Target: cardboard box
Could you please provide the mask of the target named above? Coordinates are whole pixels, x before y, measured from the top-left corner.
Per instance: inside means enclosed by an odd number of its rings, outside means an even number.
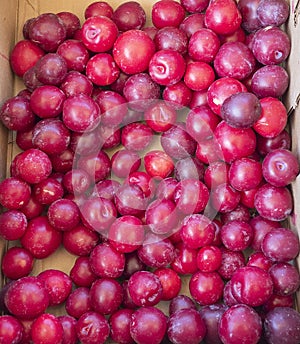
[[[20,90],[24,88],[21,80],[12,73],[9,62],[9,54],[15,43],[22,38],[22,28],[25,21],[42,13],[49,12],[71,11],[78,15],[82,23],[84,19],[84,9],[93,1],[89,0],[81,0],[77,1],[71,0],[9,0],[11,1],[0,0],[1,5],[0,20],[0,105],[5,100],[14,95]],[[293,138],[292,149],[300,158],[300,111],[298,107],[298,103],[300,90],[300,78],[299,74],[300,62],[300,44],[299,40],[300,30],[300,16],[298,19],[299,4],[293,1],[290,4],[291,11],[289,20],[286,26],[286,29],[291,38],[292,44],[292,48],[290,56],[287,61],[287,69],[290,75],[290,86],[285,97],[285,103],[290,113],[290,128]],[[4,179],[8,174],[10,162],[18,150],[14,140],[14,135],[8,132],[4,127],[0,125],[0,180]],[[63,249],[59,249],[55,254],[44,260],[36,261],[33,274],[48,268],[57,268],[69,272],[76,257],[67,253]],[[291,225],[296,231],[300,232],[300,184],[299,176],[296,181],[291,185],[295,202],[295,206],[294,213],[290,220]],[[140,0],[148,16],[148,25],[152,6],[156,0]],[[0,240],[0,258],[7,248],[8,243]],[[108,0],[114,9],[121,3],[126,1]],[[298,294],[297,300],[298,310],[300,307],[300,294]],[[183,284],[183,292],[188,291],[187,284]],[[4,284],[3,276],[0,276],[0,285]],[[56,313],[64,312],[61,310],[55,310]],[[162,308],[166,307],[162,304]]]

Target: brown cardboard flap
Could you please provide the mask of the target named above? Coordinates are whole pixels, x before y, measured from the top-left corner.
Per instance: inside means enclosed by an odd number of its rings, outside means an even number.
[[[300,6],[300,1],[295,2],[291,0],[290,5],[290,15],[289,20],[286,26],[286,30],[290,36],[291,42],[291,52],[286,64],[287,70],[290,76],[290,84],[285,99],[286,106],[290,114],[297,107],[300,99],[300,79],[299,75],[300,61],[300,40],[299,42],[300,26],[299,14]]]
[[[291,2],[293,17],[293,21],[295,28],[299,23],[300,7],[300,1],[298,0],[297,1],[293,1]]]
[[[13,46],[15,39],[16,15],[17,17],[16,7],[17,1],[13,0],[9,2],[1,3],[0,20],[1,23],[0,28],[0,107],[4,101],[13,95],[13,90],[14,84],[13,80],[14,78],[10,68],[9,58],[10,52]],[[8,132],[1,123],[0,126],[0,181],[5,178],[6,174],[8,151]],[[0,260],[5,250],[7,243],[0,239]],[[3,285],[2,274],[0,274],[0,285]]]

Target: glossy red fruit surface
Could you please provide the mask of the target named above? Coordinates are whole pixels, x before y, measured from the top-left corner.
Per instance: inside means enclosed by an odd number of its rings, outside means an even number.
[[[61,183],[57,180],[53,178],[48,178],[34,185],[32,189],[32,193],[33,195],[39,203],[43,204],[48,205],[57,200],[62,198],[64,191]]]
[[[139,217],[143,217],[146,209],[148,201],[145,196],[142,190],[138,185],[130,184],[125,184],[120,187],[116,192],[114,200],[116,205],[116,208],[119,214],[124,215],[131,215]]]
[[[77,323],[76,319],[70,316],[66,315],[60,315],[62,316],[58,316],[57,318],[60,322],[63,328],[63,340],[65,343],[66,344],[75,344],[77,340],[76,329],[75,331],[76,321]]]
[[[30,106],[30,100],[27,99],[21,96],[17,96],[10,98],[3,103],[0,110],[0,117],[1,121],[8,129],[13,130],[19,131],[21,132],[31,130],[35,123],[36,117],[32,110]]]
[[[287,121],[287,111],[283,103],[279,99],[271,97],[261,98],[260,101],[262,110],[260,118],[254,123],[253,128],[258,134],[264,137],[269,138],[273,138],[280,134],[284,129],[286,125]],[[276,116],[276,121],[274,120]]]
[[[138,271],[145,270],[146,265],[141,261],[137,253],[138,252],[130,252],[132,253],[127,253],[125,256],[125,265],[123,273],[123,277],[128,278],[134,273]],[[124,284],[123,282],[123,286],[124,288]]]
[[[148,152],[147,152],[144,157],[145,168],[148,174],[153,177],[158,177],[165,178],[170,176],[174,169],[174,163],[172,159],[169,155],[162,151],[158,150],[153,150]]]
[[[255,33],[252,45],[252,50],[254,55],[259,62],[265,65],[270,65],[279,64],[285,60],[288,56],[290,52],[290,40],[287,34],[279,28],[270,26],[260,29]],[[273,39],[276,37],[276,40]]]
[[[236,190],[243,191],[250,190],[259,186],[263,179],[262,167],[261,163],[252,159],[247,157],[242,157],[244,158],[237,159],[233,162],[229,168],[228,174],[228,178],[230,183]]]
[[[178,183],[175,189],[174,198],[177,207],[182,213],[187,214],[193,214],[198,213],[204,210],[208,203],[210,195],[208,189],[204,183],[196,179],[184,179]]]
[[[299,172],[299,163],[296,157],[290,150],[284,149],[276,149],[273,151],[268,153],[266,157],[264,158],[262,166],[263,173],[265,180],[275,186],[285,186],[289,184],[294,181]]]
[[[184,9],[181,5],[176,2],[168,0],[161,0],[153,5],[151,12],[152,21],[155,27],[160,28],[172,26],[177,28],[181,23],[185,17],[185,13]]]
[[[220,320],[219,330],[219,334],[222,342],[227,344],[232,343],[238,343],[242,341],[246,344],[252,344],[257,343],[261,335],[262,331],[262,323],[261,319],[254,309],[246,305],[239,305],[241,304],[230,307],[223,315]]]
[[[14,315],[23,319],[32,319],[40,315],[45,311],[49,304],[49,296],[46,290],[43,286],[39,281],[37,277],[29,276],[31,277],[24,277],[12,283],[7,291],[5,295],[5,304],[9,311]]]
[[[66,199],[58,199],[50,205],[47,212],[47,216],[49,221],[51,225],[60,230],[66,231],[70,230],[79,224],[80,219],[80,215],[78,207],[74,201]]]
[[[2,315],[0,318],[0,338],[3,344],[16,343],[22,342],[21,341],[23,337],[23,332],[24,332],[22,323],[17,319],[14,317],[10,315]]]
[[[129,344],[134,343],[132,338],[130,334],[130,325],[132,314],[135,311],[127,308],[125,308],[117,311],[112,314],[109,319],[109,322],[111,330],[110,335],[112,339],[116,342],[127,344]]]
[[[187,247],[194,248],[199,248],[211,244],[215,236],[215,228],[210,219],[205,216],[201,214],[192,214],[194,215],[189,215],[184,218],[181,225],[180,230],[181,237],[184,243]]]
[[[120,252],[127,253],[132,252],[139,248],[142,244],[144,240],[144,226],[141,220],[134,216],[129,215],[125,215],[118,218],[114,221],[110,227],[108,234],[108,238],[110,243],[114,247]]]
[[[34,257],[40,259],[45,258],[49,256],[57,250],[60,245],[62,240],[62,236],[61,232],[60,232],[50,225],[49,221],[45,215],[41,215],[30,220],[28,224],[27,228],[24,234],[21,239],[22,246],[29,250]]]
[[[184,74],[185,70],[185,61],[181,54],[177,51],[168,49],[167,50],[163,49],[158,51],[154,53],[149,63],[149,74],[154,81],[161,85],[167,86],[175,84],[181,80]]]
[[[234,94],[228,97],[223,103],[221,107],[221,111],[220,115],[227,123],[233,127],[238,128],[250,128],[259,118],[261,114],[262,109],[259,100],[253,93],[247,92],[239,92],[241,93]]]
[[[34,113],[41,118],[52,118],[57,117],[61,113],[63,105],[64,100],[66,99],[65,95],[61,89],[54,85],[42,85],[33,91],[30,100],[30,105]]]
[[[169,88],[169,92],[168,94],[165,88],[165,98],[170,101],[163,102],[165,101],[159,101],[150,106],[146,111],[144,115],[145,120],[147,124],[150,128],[156,132],[164,132],[171,128],[174,123],[175,125],[176,119],[176,112],[172,105],[173,105],[173,101],[171,93],[172,92]],[[174,104],[181,101],[178,99],[174,99]]]
[[[224,77],[216,80],[210,85],[207,91],[207,103],[216,114],[220,114],[221,107],[226,98],[234,94],[241,92],[247,92],[246,86],[238,80],[234,78],[228,77]]]
[[[118,30],[116,25],[110,18],[103,16],[94,16],[86,19],[82,26],[82,40],[87,49],[93,52],[105,52],[110,50],[113,46],[118,34]]]
[[[112,247],[106,244],[101,243],[96,246],[92,251],[90,255],[90,265],[93,272],[96,276],[101,277],[116,278],[121,276],[124,269],[125,263],[125,258],[124,254],[117,251]]]
[[[56,13],[56,14],[62,22],[66,29],[66,38],[73,38],[73,35],[74,37],[76,31],[80,29],[80,21],[79,17],[75,14],[69,11],[63,11]]]
[[[201,142],[202,143],[198,143],[195,154],[197,158],[198,159],[202,162],[206,164],[210,164],[212,162],[216,162],[224,159],[222,153],[221,148],[215,138],[213,137]]]
[[[132,275],[129,279],[128,284],[128,289],[129,293],[132,298],[133,302],[138,306],[153,306],[157,304],[162,298],[162,294],[163,292],[161,283],[159,279],[155,274],[148,271],[138,271]]]
[[[64,41],[66,37],[66,29],[61,20],[56,14],[52,13],[43,13],[39,15],[30,23],[28,33],[30,39],[40,47],[47,52],[55,52],[60,43]]]
[[[195,273],[198,269],[197,264],[197,254],[198,250],[189,248],[184,246],[183,242],[180,242],[175,246],[176,250],[176,254],[175,258],[172,262],[171,264],[171,268],[178,273],[183,275],[187,274],[191,274]]]
[[[75,261],[73,266],[71,268],[70,272],[70,276],[75,285],[79,287],[90,287],[95,280],[96,280],[96,276],[92,271],[89,262],[89,258],[86,256],[81,256],[83,257],[78,257]]]
[[[296,344],[299,339],[300,333],[298,329],[299,319],[299,314],[293,308],[278,307],[268,313],[265,320],[264,324],[264,328],[266,335],[267,340],[275,344],[280,343],[284,343]],[[289,319],[289,321],[286,320]]]
[[[82,94],[78,94],[68,98],[64,103],[63,108],[63,113],[62,118],[64,123],[70,130],[81,133],[91,131],[95,129],[99,125],[100,121],[100,110],[98,104],[90,97],[86,95]]]
[[[191,90],[196,91],[200,91],[207,90],[210,85],[212,84],[215,79],[215,73],[213,69],[208,63],[200,61],[194,61],[196,62],[191,62],[187,64],[186,70],[184,76],[184,81],[185,83]]]
[[[154,272],[159,278],[163,289],[162,300],[171,300],[179,294],[181,287],[181,280],[179,275],[173,270],[169,268],[160,268],[154,271]]]
[[[111,165],[112,173],[115,175],[120,178],[124,178],[128,177],[131,173],[136,172],[139,168],[141,163],[141,159],[138,153],[132,150],[128,149],[124,148],[126,149],[121,149],[117,151],[112,155],[111,159],[112,167]]]
[[[182,294],[180,294],[172,299],[170,302],[169,307],[169,314],[171,315],[177,311],[181,310],[182,309],[192,309],[196,310],[197,308],[195,303],[192,299],[192,298],[186,295]]]
[[[278,97],[282,96],[285,92],[288,86],[289,82],[289,76],[284,68],[279,65],[267,65],[260,68],[253,74],[251,82],[251,91],[255,94],[260,98],[267,97]]]
[[[237,7],[237,4],[233,1],[229,0],[217,0],[210,3],[205,12],[205,23],[206,27],[212,30],[218,34],[229,34],[234,32],[240,25],[242,21],[242,17],[240,12]]]
[[[129,1],[119,5],[114,11],[112,15],[112,19],[115,23],[121,32],[126,31],[133,29],[142,29],[146,22],[146,15],[145,11],[142,6],[142,5],[137,2],[133,1]]]
[[[139,111],[139,112],[147,110],[149,106],[156,102],[159,98],[160,90],[160,86],[151,78],[149,74],[143,72],[129,76],[124,85],[123,92],[124,97],[128,102],[129,107],[133,110]],[[141,118],[140,116],[136,119],[129,119],[127,123],[127,121],[124,122],[127,124],[134,122]],[[147,85],[147,87],[144,86]]]
[[[176,208],[176,204],[170,200],[155,200],[149,204],[146,210],[145,215],[145,219],[146,223],[149,227],[152,232],[159,235],[163,235],[171,232],[177,226],[178,222],[178,214]]]
[[[129,123],[122,128],[121,138],[121,142],[124,146],[126,148],[129,150],[136,151],[142,151],[148,148],[148,147],[151,143],[153,140],[153,132],[151,128],[146,124],[137,122],[132,122],[134,123]]]
[[[281,262],[288,262],[294,259],[298,255],[299,249],[299,241],[297,236],[295,232],[287,228],[281,228],[283,227],[274,229],[267,233],[263,239],[261,248],[265,255],[274,261]]]
[[[123,297],[123,292],[121,284],[117,281],[113,279],[107,278],[104,278],[95,280],[90,288],[89,296],[92,307],[96,312],[104,315],[111,314],[117,310],[121,304]]]
[[[271,267],[273,264],[272,260],[267,257],[261,252],[254,252],[249,256],[247,264],[249,266],[256,266],[264,270],[268,271]]]
[[[31,253],[27,249],[19,247],[10,247],[3,256],[1,266],[3,274],[8,278],[12,280],[16,280],[22,277],[29,275],[33,268],[34,263],[34,259]]]
[[[31,335],[33,342],[37,342],[45,344],[52,343],[60,343],[63,338],[63,330],[62,326],[57,317],[51,314],[42,314],[36,319],[34,321],[31,328]]]
[[[217,34],[212,30],[205,28],[203,28],[198,30],[192,34],[189,41],[188,50],[190,57],[195,60],[210,63],[214,60],[220,47],[220,41]]]
[[[196,149],[196,143],[186,130],[186,126],[184,122],[179,122],[174,124],[170,129],[161,134],[160,140],[163,150],[171,157],[178,160],[183,158],[187,158],[194,154]]]
[[[261,269],[257,267],[251,266],[247,266],[239,269],[234,273],[231,279],[231,289],[234,297],[240,302],[248,305],[254,307],[264,304],[266,302],[273,292],[273,283],[271,277],[268,272]]]
[[[212,196],[212,203],[215,209],[221,213],[226,213],[232,211],[236,208],[239,203],[240,199],[240,193],[228,184],[219,184],[214,190],[214,192]]]
[[[63,303],[67,298],[71,292],[72,288],[72,282],[70,277],[65,273],[59,270],[55,269],[49,269],[43,271],[37,276],[39,280],[46,289],[49,295],[50,300],[48,305],[57,305]]]
[[[222,121],[217,126],[214,133],[217,141],[221,148],[225,161],[231,163],[234,159],[245,157],[254,153],[256,145],[256,138],[254,130],[251,128],[242,129],[240,128],[234,128],[229,125],[224,121]]]
[[[77,319],[82,315],[92,310],[91,304],[89,298],[89,288],[85,287],[78,287],[71,292],[66,301],[65,308],[68,315],[73,317]]]
[[[156,34],[154,38],[154,41],[157,48],[157,50],[167,49],[174,50],[182,54],[187,53],[188,39],[186,34],[182,29],[174,27],[164,27],[166,28],[159,29]]]
[[[176,254],[174,246],[169,238],[163,238],[158,235],[151,233],[147,233],[143,245],[137,250],[138,257],[141,261],[141,262],[150,267],[157,268],[163,268],[167,267],[171,263],[172,263],[174,259]]]
[[[299,273],[296,268],[292,264],[288,263],[276,263],[269,269],[269,273],[272,279],[274,287],[274,293],[283,296],[292,295],[299,287],[300,280]]]
[[[189,284],[189,289],[192,296],[195,301],[202,306],[206,305],[210,305],[216,303],[221,299],[223,292],[224,283],[220,275],[216,272],[203,272],[199,271],[194,273],[191,278]]]
[[[283,1],[279,1],[275,0],[277,1],[272,1],[268,2],[264,1],[260,3],[257,9],[258,18],[262,25],[265,26],[271,25],[274,26],[279,26],[282,24],[281,23],[285,22],[288,16],[289,9],[289,5]]]
[[[11,66],[15,74],[22,77],[27,70],[34,66],[38,59],[42,57],[45,53],[42,49],[30,40],[21,40],[15,45],[11,52],[10,56],[10,60]]]
[[[244,221],[238,220],[232,220],[222,226],[220,231],[221,235],[221,239],[225,247],[233,251],[241,251],[249,247],[252,241],[253,233],[252,227],[248,223]]]
[[[136,171],[131,173],[130,173],[126,181],[128,184],[137,185],[141,188],[146,197],[148,197],[152,198],[153,195],[156,190],[156,185],[154,180],[150,175],[143,171]]]
[[[113,9],[109,3],[105,1],[97,1],[90,4],[85,8],[84,12],[84,16],[86,19],[92,16],[105,16],[109,18],[111,18],[113,13]]]
[[[238,8],[243,18],[241,25],[246,31],[246,32],[250,33],[256,31],[262,27],[261,23],[258,18],[257,14],[257,10],[259,2],[260,1],[254,0],[243,0],[238,2]]]
[[[221,248],[222,252],[222,259],[221,266],[218,270],[219,274],[221,275],[223,279],[228,280],[229,280],[238,269],[246,265],[246,260],[244,255],[243,252],[239,251],[232,251],[225,248]]]
[[[60,154],[64,152],[67,148],[70,142],[70,133],[69,131],[61,120],[51,118],[40,121],[34,126],[32,134],[32,143],[35,149],[37,148],[50,155],[54,154]]]
[[[281,221],[287,218],[288,215],[291,214],[292,208],[292,200],[290,190],[286,187],[276,187],[267,183],[258,189],[255,195],[254,202],[256,208],[259,214],[263,217],[269,220],[276,221]]]
[[[115,91],[104,90],[98,93],[95,99],[100,107],[100,110],[102,114],[101,119],[102,124],[105,124],[112,127],[116,126],[122,122],[124,118],[127,113],[127,106],[125,98],[120,94]]]
[[[163,339],[165,335],[167,328],[167,319],[163,312],[157,308],[149,306],[151,307],[142,307],[135,311],[132,315],[130,326],[130,333],[135,342],[139,344],[159,344]]]
[[[167,333],[170,340],[179,344],[182,344],[187,342],[194,343],[201,342],[204,337],[206,333],[206,328],[205,324],[200,315],[196,310],[192,309],[183,309],[175,312],[171,315],[169,319]]]
[[[116,81],[119,76],[120,71],[113,58],[111,54],[105,53],[98,53],[89,59],[87,63],[86,70],[86,75],[95,85],[100,86],[106,86],[111,84]]]
[[[18,210],[11,209],[4,212],[0,215],[0,233],[2,237],[6,240],[16,240],[21,238],[25,232],[28,223],[27,218],[23,212]]]
[[[218,76],[223,77],[227,76],[235,78],[238,80],[242,80],[250,76],[254,69],[256,65],[256,61],[251,51],[247,46],[247,45],[241,42],[226,42],[221,46],[216,55],[214,59],[214,67]],[[239,56],[238,60],[236,61],[237,56]]]
[[[140,30],[129,30],[119,35],[114,44],[113,51],[113,56],[115,61],[122,71],[127,74],[134,74],[138,73],[143,72],[147,69],[150,61],[155,51],[155,44],[147,34],[147,33]],[[138,52],[136,49],[137,45],[139,47]]]
[[[68,39],[70,40],[66,40],[60,44],[57,50],[57,53],[63,57],[66,60],[68,69],[69,70],[81,72],[84,71],[84,70],[89,59],[89,53],[83,43],[77,40],[73,39]]]
[[[91,344],[97,344],[95,343],[101,344],[105,343],[109,335],[109,331],[110,331],[108,322],[103,315],[96,312],[90,311],[82,315],[78,320],[76,326],[76,332],[79,339],[82,343]],[[90,328],[87,333],[86,328]]]
[[[115,205],[111,200],[99,197],[98,197],[87,200],[80,208],[81,215],[81,219],[84,225],[90,229],[99,232],[99,233],[105,230],[112,224],[115,219],[117,215],[117,211]]]
[[[258,215],[254,217],[249,221],[249,223],[253,230],[253,240],[251,244],[254,250],[261,251],[261,244],[264,237],[268,232],[276,228],[282,227],[281,226],[280,222],[269,220],[264,218],[259,215]]]
[[[50,159],[48,155],[44,152],[38,149],[33,148],[26,151],[20,153],[15,159],[16,165],[16,169],[18,176],[28,183],[32,184],[36,184],[40,182],[48,177],[52,171],[52,164]]]
[[[222,260],[222,251],[216,246],[211,245],[207,245],[199,249],[197,256],[197,265],[200,271],[206,272],[210,272],[218,270],[221,266]]]
[[[52,85],[59,86],[63,80],[67,73],[67,64],[63,57],[56,53],[48,53],[39,59],[34,66],[36,76],[37,80],[43,84],[48,85]]]
[[[192,34],[201,29],[204,28],[204,13],[194,13],[184,18],[179,27],[187,34],[187,35],[189,39],[192,35]]]

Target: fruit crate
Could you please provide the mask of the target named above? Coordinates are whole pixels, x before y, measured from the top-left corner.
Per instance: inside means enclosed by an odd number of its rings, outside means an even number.
[[[2,71],[0,85],[0,103],[17,93],[20,90],[24,88],[22,81],[12,73],[9,61],[9,56],[14,44],[22,38],[22,27],[26,20],[42,13],[50,12],[55,13],[62,11],[69,11],[75,13],[80,19],[82,23],[84,19],[83,14],[84,9],[92,2],[88,0],[78,1],[66,0],[68,1],[33,1],[13,0],[13,1],[2,3],[3,7],[0,14],[2,24],[0,30],[0,65]],[[8,133],[6,129],[0,123],[0,147],[1,151],[0,158],[0,181],[9,175],[9,165],[13,158],[19,151],[15,143],[15,138],[12,133]],[[71,255],[66,254],[62,249],[50,258],[36,263],[34,274],[47,268],[58,268],[68,272],[75,258]],[[151,7],[155,1],[148,0],[143,3],[143,7],[148,14],[148,21]],[[0,243],[1,257],[6,249],[8,244],[2,240]],[[108,1],[114,9],[121,3],[126,1]],[[3,276],[0,276],[0,285],[4,285]]]
[[[10,97],[14,95],[20,90],[24,88],[22,81],[12,73],[9,61],[9,55],[15,43],[22,38],[22,27],[26,20],[42,13],[51,12],[56,13],[62,11],[69,11],[75,13],[83,21],[83,10],[92,2],[89,0],[82,0],[78,1],[68,0],[11,0],[9,1],[2,1],[0,15],[0,104]],[[300,62],[300,44],[299,40],[300,30],[300,8],[299,3],[295,1],[290,1],[290,16],[285,28],[291,39],[291,52],[286,62],[286,67],[290,77],[290,85],[284,97],[284,102],[289,112],[289,129],[292,134],[292,151],[300,158],[300,111],[298,104],[300,97],[300,78],[299,74]],[[9,175],[9,169],[10,163],[19,150],[15,142],[14,134],[10,133],[0,124],[0,181]],[[68,273],[74,262],[75,257],[62,249],[58,249],[55,254],[45,259],[36,261],[32,274],[36,274],[46,269],[53,268],[59,269]],[[292,215],[289,219],[289,226],[300,234],[300,181],[299,176],[291,185],[294,202],[294,210]],[[150,24],[150,13],[155,0],[139,0],[147,14],[147,24]],[[0,258],[8,247],[8,243],[0,239]],[[125,0],[110,0],[108,1],[114,9]],[[296,308],[300,311],[300,292],[298,292],[296,299]],[[188,288],[187,284],[183,284],[183,292],[188,292]],[[4,279],[0,274],[0,286],[4,285]],[[300,268],[300,257],[294,262]],[[162,303],[162,308],[167,307]]]

